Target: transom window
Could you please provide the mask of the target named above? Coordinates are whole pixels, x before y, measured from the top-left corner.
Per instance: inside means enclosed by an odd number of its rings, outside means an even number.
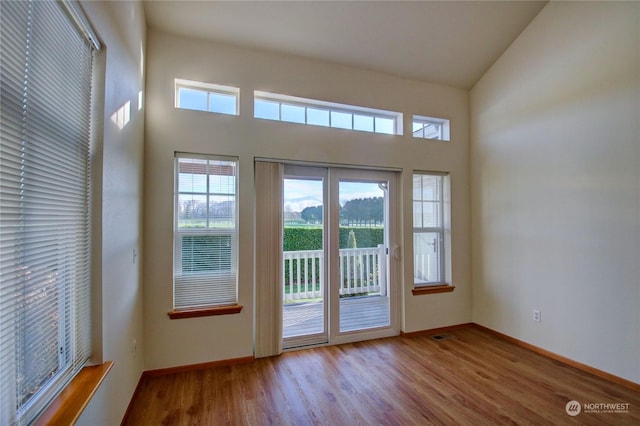
[[[213,84],[180,79],[175,79],[175,107],[177,108],[211,112],[232,115],[238,115],[238,105],[239,89],[234,87]]]
[[[449,120],[436,118],[426,117],[414,115],[413,118],[412,127],[413,137],[418,138],[430,139],[450,141]]]
[[[254,117],[256,118],[343,129],[394,135],[402,135],[402,113],[335,103],[264,92],[254,91]]]

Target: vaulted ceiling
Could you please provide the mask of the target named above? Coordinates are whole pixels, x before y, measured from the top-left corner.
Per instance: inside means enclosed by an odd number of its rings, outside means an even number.
[[[152,28],[171,33],[248,47],[296,55],[379,71],[406,78],[414,79],[466,89],[470,89],[518,36],[544,6],[545,1],[264,1],[226,1],[146,0],[144,6],[148,25]]]

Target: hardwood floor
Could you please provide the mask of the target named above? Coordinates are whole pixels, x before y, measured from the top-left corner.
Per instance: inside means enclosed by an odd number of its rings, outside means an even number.
[[[480,329],[471,327],[448,332],[450,338],[437,341],[428,336],[400,337],[289,352],[281,356],[256,360],[250,363],[153,377],[145,375],[123,425],[393,425],[460,424],[464,425],[513,424],[556,425],[561,424],[612,425],[640,425],[640,393],[542,356]],[[602,412],[582,412],[573,418],[564,408],[571,399],[583,404],[621,404],[622,413],[606,413],[604,406],[589,405],[592,411],[597,408]]]

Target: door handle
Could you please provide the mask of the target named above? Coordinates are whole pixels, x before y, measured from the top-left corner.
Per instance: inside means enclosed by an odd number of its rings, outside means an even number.
[[[393,250],[392,248],[393,257],[395,260],[400,261],[401,259],[401,247],[398,245],[394,245]]]

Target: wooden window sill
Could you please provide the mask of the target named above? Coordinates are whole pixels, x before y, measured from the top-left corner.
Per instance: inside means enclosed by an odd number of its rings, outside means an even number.
[[[419,295],[432,294],[449,292],[453,292],[456,286],[448,285],[438,285],[436,286],[431,286],[415,287],[411,290],[413,295]]]
[[[168,312],[169,319],[179,319],[201,317],[207,316],[224,315],[235,314],[240,313],[243,307],[242,305],[235,304],[233,305],[228,305],[211,307],[188,309],[178,309]]]
[[[112,367],[113,362],[109,361],[100,365],[84,367],[71,381],[58,396],[53,401],[34,423],[35,426],[46,425],[70,425],[75,424],[100,385]]]

